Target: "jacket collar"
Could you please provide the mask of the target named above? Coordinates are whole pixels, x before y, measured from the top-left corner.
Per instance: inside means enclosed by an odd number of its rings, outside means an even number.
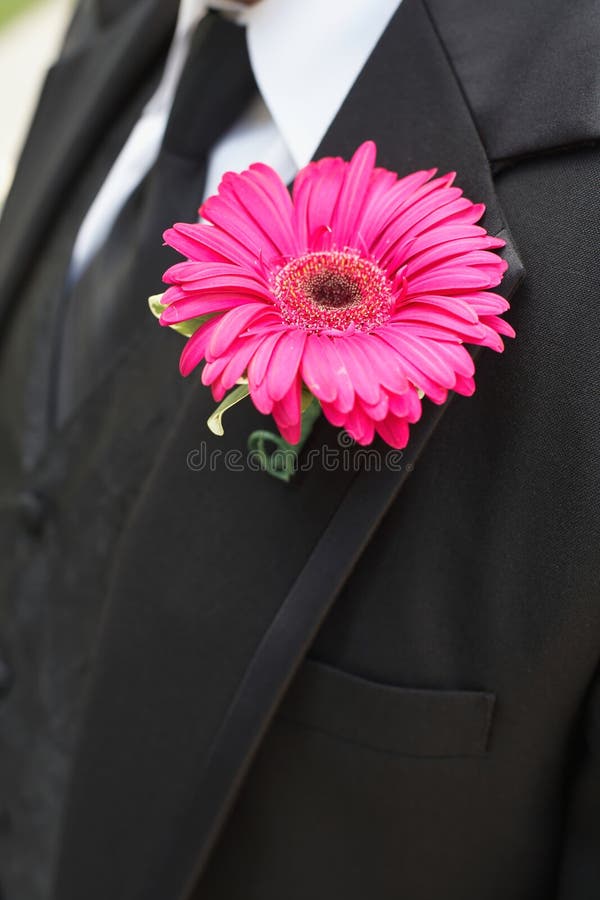
[[[251,471],[229,472],[222,466],[202,474],[185,465],[186,455],[198,443],[198,428],[211,406],[210,397],[191,385],[189,399],[175,421],[124,538],[112,588],[67,809],[55,897],[66,900],[143,897],[148,900],[182,896],[200,876],[278,704],[324,616],[346,580],[388,501],[396,497],[405,477],[376,484],[372,473],[326,472],[316,466],[293,489]],[[348,156],[366,137],[377,140],[380,163],[401,173],[429,166],[458,171],[457,181],[472,200],[487,203],[486,226],[491,233],[503,232],[510,269],[503,288],[511,294],[523,273],[494,189],[488,159],[463,94],[422,0],[404,0],[317,152]],[[413,437],[409,452],[417,458],[445,410],[430,405]],[[249,406],[231,419],[228,446],[244,448],[248,433],[258,426]],[[378,510],[365,509],[366,522],[358,512],[373,492],[380,496]],[[313,447],[328,439],[327,424],[321,421],[313,434]],[[218,532],[226,509],[227,533]]]
[[[490,160],[496,162],[558,150],[597,139],[600,135],[600,106],[598,102],[600,23],[595,0],[584,0],[576,4],[553,0],[535,0],[528,4],[514,0],[423,0],[424,5],[474,116],[484,146]]]

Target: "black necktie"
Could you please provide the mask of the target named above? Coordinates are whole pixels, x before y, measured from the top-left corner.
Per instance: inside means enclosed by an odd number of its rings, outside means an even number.
[[[162,247],[162,232],[175,221],[194,221],[201,200],[206,171],[206,159],[211,147],[243,111],[256,88],[249,61],[244,29],[211,11],[200,22],[196,29],[179,83],[158,159],[148,174],[123,207],[108,237],[78,281],[65,297],[58,353],[55,417],[58,426],[70,417],[124,345],[150,323],[146,296],[160,291],[162,271],[177,259],[173,252]]]

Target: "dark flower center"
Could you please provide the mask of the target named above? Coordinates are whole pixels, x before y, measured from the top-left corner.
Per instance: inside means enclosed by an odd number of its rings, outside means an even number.
[[[382,269],[375,263],[350,250],[312,251],[303,256],[293,259],[274,274],[272,282],[273,295],[285,322],[315,333],[323,331],[371,330],[389,319],[393,304],[391,285]]]
[[[359,303],[362,297],[360,287],[353,278],[329,270],[311,277],[306,286],[306,291],[314,303],[320,306],[335,309],[341,309]]]

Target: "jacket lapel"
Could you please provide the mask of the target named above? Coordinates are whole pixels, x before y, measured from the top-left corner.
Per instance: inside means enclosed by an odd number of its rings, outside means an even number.
[[[99,5],[101,12],[106,5],[106,16],[91,29],[75,27],[67,40],[64,53],[48,73],[38,106],[0,224],[0,318],[9,309],[45,235],[52,226],[52,219],[81,168],[122,105],[147,75],[161,49],[168,41],[175,19],[177,4],[172,0],[135,0],[121,5],[121,13],[116,20],[106,1]]]
[[[195,450],[204,436],[202,423],[212,407],[208,392],[191,385],[188,399],[172,427],[121,546],[67,810],[55,894],[56,900],[105,900],[159,900],[185,896],[201,873],[270,721],[320,625],[392,500],[396,499],[409,469],[426,445],[445,409],[429,405],[413,434],[401,472],[359,473],[315,466],[290,487],[234,464],[205,454],[225,448],[212,441]],[[316,154],[350,155],[360,141],[373,137],[379,146],[379,163],[402,173],[429,166],[458,171],[457,181],[471,199],[487,203],[486,226],[491,233],[504,233],[510,267],[504,286],[512,293],[523,272],[495,195],[486,154],[422,0],[404,0]],[[261,422],[249,405],[231,417],[226,446],[243,452],[248,433]],[[321,420],[312,435],[313,449],[332,439],[329,427]]]

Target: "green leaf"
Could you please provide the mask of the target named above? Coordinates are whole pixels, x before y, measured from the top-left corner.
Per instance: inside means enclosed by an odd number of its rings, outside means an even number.
[[[315,399],[314,397],[305,385],[303,383],[301,391],[301,413],[304,414],[308,409],[311,405]]]
[[[321,412],[321,408],[319,402],[307,389],[303,387],[302,417],[301,430],[301,437],[299,442],[296,446],[298,450],[303,446],[310,434],[314,424]],[[304,406],[304,390],[308,396],[308,402]]]
[[[156,318],[160,318],[161,314],[168,307],[161,302],[164,295],[164,291],[163,293],[150,296],[148,300],[149,307],[151,311]]]
[[[200,326],[214,315],[214,313],[210,313],[205,315],[170,325],[172,329],[187,338],[191,337]],[[156,318],[160,318],[161,314],[168,306],[161,302],[164,293],[151,296],[147,299],[151,311]]]
[[[187,338],[191,337],[200,326],[209,319],[213,317],[213,313],[187,320],[180,323],[177,323],[170,326],[172,329]]]
[[[250,392],[247,384],[241,384],[232,390],[223,400],[207,421],[208,427],[216,436],[224,436],[224,429],[222,423],[222,417],[226,411],[248,396]]]

